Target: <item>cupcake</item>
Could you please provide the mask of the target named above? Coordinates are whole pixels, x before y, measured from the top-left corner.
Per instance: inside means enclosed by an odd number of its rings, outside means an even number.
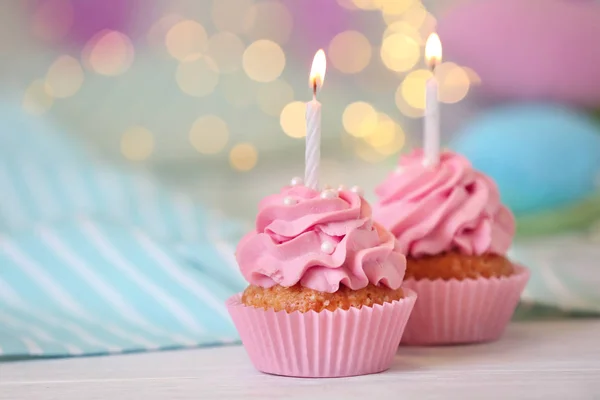
[[[399,250],[407,256],[407,265],[403,287],[412,289],[420,296],[406,328],[401,342],[409,344],[432,345],[470,343],[496,340],[501,336],[515,309],[529,277],[528,270],[511,262],[506,256],[515,232],[515,220],[511,212],[501,203],[498,189],[492,179],[473,168],[467,158],[452,152],[443,152],[437,165],[427,167],[421,149],[400,159],[398,167],[376,190],[378,200],[373,209],[374,218],[397,238]]]
[[[237,246],[236,257],[242,273],[249,285],[245,291],[228,300],[227,306],[252,363],[262,372],[295,377],[334,377],[360,375],[381,372],[390,367],[407,321],[416,299],[415,292],[401,288],[407,260],[399,250],[395,238],[386,230],[372,221],[371,208],[357,190],[327,190],[320,192],[306,187],[294,180],[296,184],[283,188],[279,194],[268,196],[260,203],[254,231],[246,235]]]

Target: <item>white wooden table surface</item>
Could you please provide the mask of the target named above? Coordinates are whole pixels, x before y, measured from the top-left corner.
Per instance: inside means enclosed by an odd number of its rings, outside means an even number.
[[[103,357],[0,363],[0,400],[30,400],[141,399],[145,400],[164,399],[305,399],[316,400],[359,399],[363,400],[400,399],[551,399],[571,400],[600,398],[600,320],[576,320],[570,321],[513,323],[501,341],[492,344],[437,348],[401,348],[391,369],[383,374],[350,378],[330,379],[299,379],[271,376],[255,372],[242,347],[230,347]]]

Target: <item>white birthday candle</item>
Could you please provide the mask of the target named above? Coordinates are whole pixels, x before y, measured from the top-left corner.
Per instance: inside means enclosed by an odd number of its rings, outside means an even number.
[[[427,40],[425,50],[425,59],[432,72],[432,76],[426,83],[426,102],[425,107],[423,149],[424,147],[424,164],[434,166],[439,163],[440,145],[440,119],[438,93],[438,83],[435,74],[435,67],[441,62],[442,56],[442,50],[440,38],[436,33],[432,33]]]
[[[316,96],[318,91],[322,86],[326,69],[326,60],[324,50],[319,50],[316,54],[313,61],[309,79],[309,84],[313,91],[313,100],[307,103],[306,114],[306,141],[305,164],[305,185],[315,190],[318,190],[319,182],[320,151],[321,141],[321,103],[317,101]]]

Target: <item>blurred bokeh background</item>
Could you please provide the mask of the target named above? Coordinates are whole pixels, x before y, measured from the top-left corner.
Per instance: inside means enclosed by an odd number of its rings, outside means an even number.
[[[363,185],[370,200],[373,187],[391,170],[399,155],[420,144],[425,82],[430,75],[423,62],[424,41],[433,30],[439,31],[444,48],[444,61],[436,71],[440,84],[443,144],[466,154],[474,164],[497,180],[504,198],[520,220],[515,257],[529,264],[561,269],[574,262],[589,265],[600,247],[600,127],[597,109],[600,104],[600,45],[600,6],[593,0],[189,0],[24,0],[4,3],[0,15],[0,82],[4,98],[17,103],[32,119],[53,127],[53,132],[80,142],[111,162],[148,170],[163,183],[228,216],[251,222],[258,200],[303,172],[304,142],[304,102],[311,98],[307,82],[311,59],[319,47],[327,51],[328,69],[320,99],[323,105],[322,183]],[[590,286],[591,299],[566,294],[566,308],[600,308],[600,294]],[[556,295],[556,281],[535,292],[552,304]],[[597,282],[596,273],[587,269],[581,280]]]
[[[389,1],[329,1],[229,0],[199,1],[101,1],[41,0],[10,3],[2,11],[2,85],[15,87],[25,109],[33,115],[54,120],[68,134],[84,139],[107,156],[148,166],[164,176],[167,182],[187,186],[208,202],[242,217],[251,215],[259,197],[274,190],[303,171],[304,102],[311,98],[307,78],[314,53],[321,47],[328,53],[329,69],[320,99],[323,104],[323,180],[335,184],[343,182],[373,187],[373,178],[390,168],[399,152],[419,143],[425,79],[429,76],[422,61],[424,41],[437,22],[420,1],[407,0]],[[447,141],[469,112],[457,105],[480,80],[475,72],[448,60],[439,68],[442,102],[449,105],[444,114],[444,131]],[[242,203],[235,194],[249,194]],[[273,179],[264,179],[269,174],[277,174]]]

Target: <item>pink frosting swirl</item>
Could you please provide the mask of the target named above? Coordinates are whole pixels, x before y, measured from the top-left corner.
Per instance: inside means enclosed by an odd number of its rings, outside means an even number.
[[[401,286],[407,262],[403,254],[398,251],[397,243],[393,235],[372,221],[370,206],[362,197],[352,191],[340,191],[335,198],[322,198],[318,192],[303,186],[284,187],[280,194],[268,196],[260,203],[255,230],[246,235],[238,244],[236,257],[242,273],[249,283],[267,288],[277,284],[288,288],[298,283],[305,287],[319,291],[333,293],[343,284],[353,290],[364,288],[370,283],[384,285],[395,290]],[[326,242],[331,243],[333,251],[322,251],[322,245]],[[296,203],[288,206],[284,201],[287,197],[287,203]]]
[[[498,188],[491,178],[473,169],[471,163],[463,156],[450,152],[442,152],[440,162],[436,167],[423,167],[423,150],[417,150],[408,156],[401,158],[398,170],[390,174],[386,180],[375,189],[379,200],[374,206],[373,214],[375,219],[394,234],[398,240],[400,249],[404,254],[416,257],[427,255],[435,255],[445,251],[456,250],[468,255],[488,253],[505,254],[511,244],[515,231],[515,221],[511,212],[501,204]]]

